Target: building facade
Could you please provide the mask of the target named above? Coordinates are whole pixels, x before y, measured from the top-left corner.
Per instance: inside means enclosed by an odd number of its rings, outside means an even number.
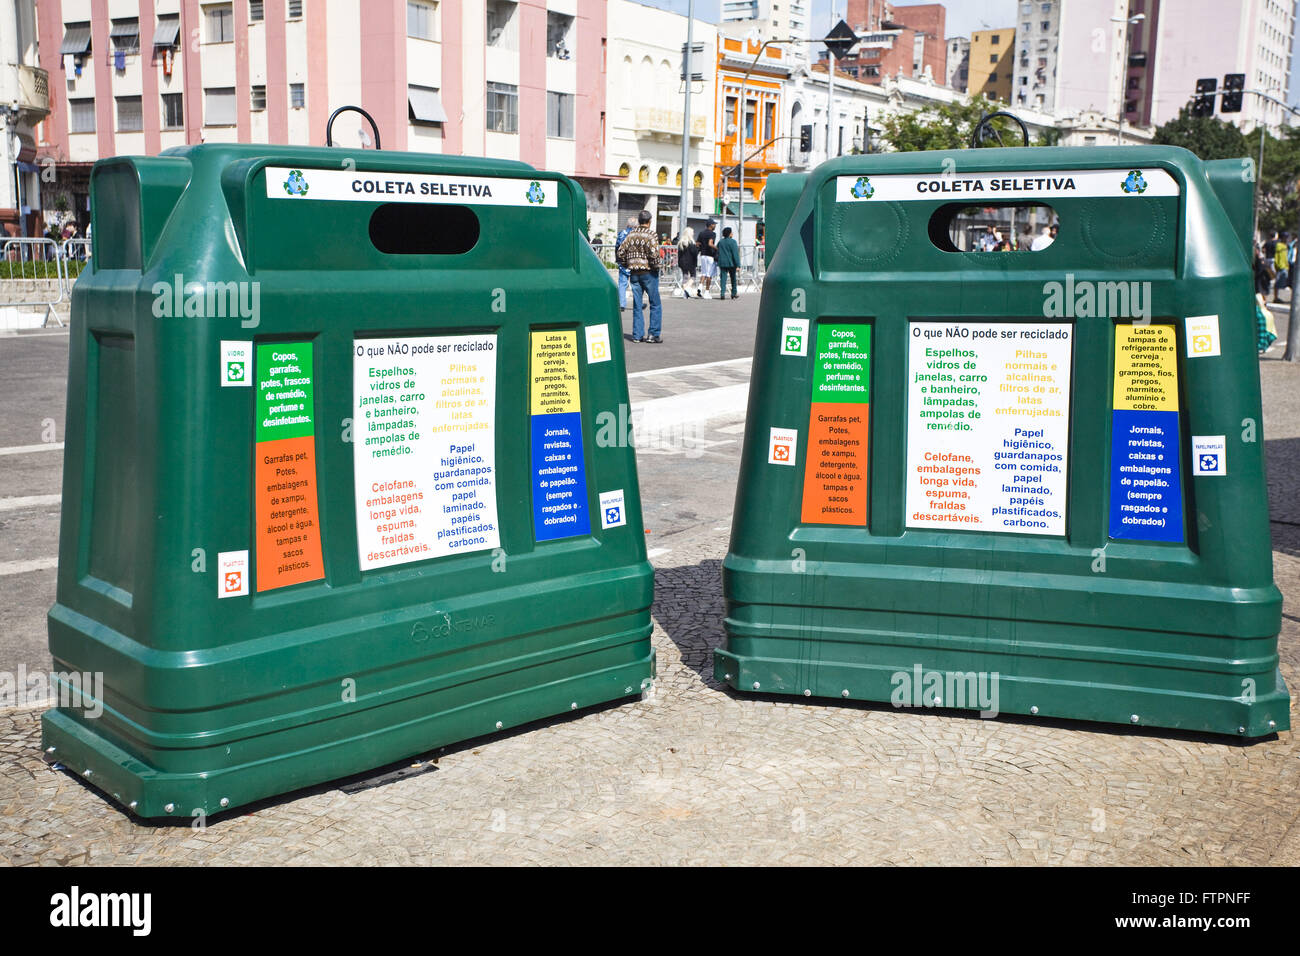
[[[852,54],[839,62],[840,68],[850,75],[867,83],[879,83],[883,76],[921,78],[929,76],[944,84],[947,78],[948,45],[945,38],[946,8],[940,3],[895,5],[876,0],[850,0],[847,7],[846,21],[862,39]]]
[[[588,189],[598,189],[605,176],[606,0],[234,0],[210,3],[182,0],[37,0],[41,50],[51,78],[52,114],[42,129],[41,152],[75,175],[78,166],[115,154],[154,154],[171,146],[204,142],[263,142],[324,145],[327,118],[338,105],[360,105],[376,119],[383,148],[517,159],[577,177]],[[374,146],[368,124],[349,113],[334,127],[334,144],[352,147]]]
[[[1056,74],[1060,29],[1060,0],[1023,0],[1019,3],[1015,45],[1016,50],[1013,68],[1012,99],[1014,106],[1029,106],[1041,111],[1052,111],[1055,107]]]
[[[678,235],[681,178],[686,176],[688,184],[687,224],[698,226],[714,213],[715,104],[717,27],[696,19],[692,38],[698,52],[693,56],[688,161],[686,168],[682,166],[685,88],[682,52],[687,40],[687,18],[629,0],[609,0],[608,40],[609,84],[605,141],[605,186],[587,190],[592,236],[612,237],[629,217],[644,209],[650,210],[658,234]]]
[[[40,237],[42,230],[38,221],[41,206],[39,168],[36,164],[36,127],[49,113],[49,82],[47,72],[38,65],[37,37],[35,8],[33,2],[12,2],[0,6],[0,87],[0,236]]]
[[[1015,28],[1004,28],[991,30],[973,31],[970,41],[968,91],[973,95],[979,95],[1010,105],[1014,67]]]
[[[963,37],[949,37],[947,41],[947,55],[944,85],[959,92],[966,92],[969,80],[970,50],[970,39]]]

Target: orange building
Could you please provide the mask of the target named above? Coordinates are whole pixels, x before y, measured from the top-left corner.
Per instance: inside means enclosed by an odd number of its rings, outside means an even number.
[[[1007,104],[1011,103],[1014,58],[1015,28],[1009,27],[1000,29],[973,31],[971,35],[969,57],[968,91]]]
[[[727,221],[738,215],[741,184],[740,163],[744,163],[744,186],[746,233],[750,233],[749,221],[755,222],[762,217],[761,204],[768,174],[782,171],[790,149],[782,137],[789,132],[781,128],[782,90],[791,71],[789,54],[777,44],[766,45],[749,39],[719,36],[715,95],[717,116],[715,176],[716,211]]]

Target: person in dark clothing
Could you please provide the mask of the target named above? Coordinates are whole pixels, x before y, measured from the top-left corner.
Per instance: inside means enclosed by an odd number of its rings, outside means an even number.
[[[689,299],[694,289],[696,297],[700,297],[696,276],[698,263],[698,248],[696,244],[693,229],[687,227],[683,229],[678,244],[677,260],[681,275],[682,287],[684,298]]]
[[[1266,298],[1270,292],[1272,281],[1272,259],[1271,250],[1266,250],[1266,243],[1264,247],[1256,248],[1254,260],[1254,275],[1256,292]]]
[[[737,278],[737,273],[740,262],[740,251],[736,240],[731,236],[732,231],[731,227],[725,227],[722,233],[723,238],[717,242],[718,254],[718,268],[720,272],[719,298],[725,298],[728,278],[730,278],[733,299],[737,298],[738,291]]]

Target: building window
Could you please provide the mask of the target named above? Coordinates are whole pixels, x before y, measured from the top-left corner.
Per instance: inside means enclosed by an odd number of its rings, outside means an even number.
[[[249,5],[249,22],[256,22],[264,20],[264,4],[263,0],[250,0]]]
[[[486,37],[488,46],[509,50],[518,50],[515,15],[517,4],[508,0],[486,0]]]
[[[574,22],[574,17],[560,13],[548,11],[547,16],[547,46],[546,53],[547,57],[567,60],[571,58],[573,47],[572,30]]]
[[[129,54],[138,54],[140,50],[139,21],[133,18],[112,21],[110,36],[114,51]]]
[[[733,127],[736,122],[737,114],[737,105],[738,101],[735,96],[727,96],[725,99],[724,116],[725,114],[724,127],[724,131],[728,127]],[[732,135],[732,131],[728,130],[727,135],[728,139]]]
[[[167,129],[180,129],[184,127],[182,93],[165,93],[161,95],[162,105],[162,128]]]
[[[158,50],[174,49],[178,45],[179,31],[179,14],[159,15],[153,41],[156,56]]]
[[[746,141],[752,141],[755,136],[755,127],[757,103],[753,100],[747,100],[746,104],[744,120],[744,137]]]
[[[205,88],[204,117],[204,126],[236,126],[236,92],[234,87]]]
[[[233,13],[232,4],[227,3],[203,7],[203,13],[206,27],[205,38],[207,43],[214,43],[233,42],[234,38],[233,25]]]
[[[87,22],[65,23],[65,32],[59,52],[60,56],[71,55],[78,57],[89,55],[91,51],[91,24]]]
[[[661,186],[667,185],[668,179],[668,171],[666,167],[660,167],[656,177],[657,184]]]
[[[117,127],[117,132],[139,132],[143,130],[142,107],[142,98],[137,96],[116,97]]]
[[[547,91],[547,136],[552,138],[569,139],[574,139],[574,95],[567,93]]]
[[[408,37],[432,41],[437,39],[436,32],[436,4],[423,0],[408,0],[407,7],[407,23]]]
[[[993,45],[997,45],[1000,44],[1000,34],[993,34],[990,39],[990,43]]]
[[[253,111],[261,111],[266,109],[267,102],[265,85],[254,85],[251,87],[250,106]]]
[[[989,73],[988,81],[990,84],[998,82],[998,75],[996,71]]]
[[[630,174],[630,165],[624,161],[619,168],[619,178],[627,178]]]
[[[649,180],[649,167],[644,165],[639,169],[638,176],[638,181],[644,184],[648,184]]]
[[[291,83],[289,86],[289,93],[290,107],[294,109],[301,109],[305,108],[305,85],[302,83]]]
[[[300,19],[303,15],[303,5],[302,0],[288,0],[287,19]]]
[[[488,131],[507,133],[518,133],[518,87],[514,85],[489,81],[487,85],[486,108],[486,122]]]
[[[989,56],[989,62],[992,64],[996,64],[998,61],[998,56],[995,54]]]
[[[411,123],[433,125],[447,123],[447,116],[440,99],[439,90],[434,88],[408,84],[408,119]]]
[[[95,102],[93,98],[81,98],[77,99],[69,99],[70,133],[94,133],[96,128]]]
[[[764,105],[764,142],[770,141],[776,137],[776,103],[769,102]]]

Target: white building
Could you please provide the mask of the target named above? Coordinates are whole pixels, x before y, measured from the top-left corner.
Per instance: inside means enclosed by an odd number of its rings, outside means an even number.
[[[1013,67],[1012,106],[1017,107],[1030,107],[1040,111],[1050,112],[1055,109],[1056,95],[1057,58],[1059,43],[1061,0],[1024,0],[1019,4],[1015,36],[1015,59]]]
[[[37,214],[40,206],[39,168],[35,165],[36,141],[34,127],[49,114],[48,72],[39,68],[35,4],[21,1],[0,4],[0,161],[0,231],[13,236],[40,236]]]
[[[811,36],[811,0],[721,0],[721,18],[723,27],[729,36],[738,36],[751,29],[760,39],[784,39],[793,37],[806,39]],[[808,59],[809,55],[806,45],[792,45],[790,52],[797,58]]]
[[[714,104],[717,27],[696,18],[692,35],[697,53],[693,56],[688,163],[683,170],[682,158],[685,88],[682,51],[687,39],[687,18],[629,0],[608,0],[608,90],[604,150],[608,189],[593,196],[589,186],[591,236],[616,233],[624,221],[644,208],[650,210],[657,233],[677,235],[682,176],[688,181],[688,223],[698,227],[713,212]]]

